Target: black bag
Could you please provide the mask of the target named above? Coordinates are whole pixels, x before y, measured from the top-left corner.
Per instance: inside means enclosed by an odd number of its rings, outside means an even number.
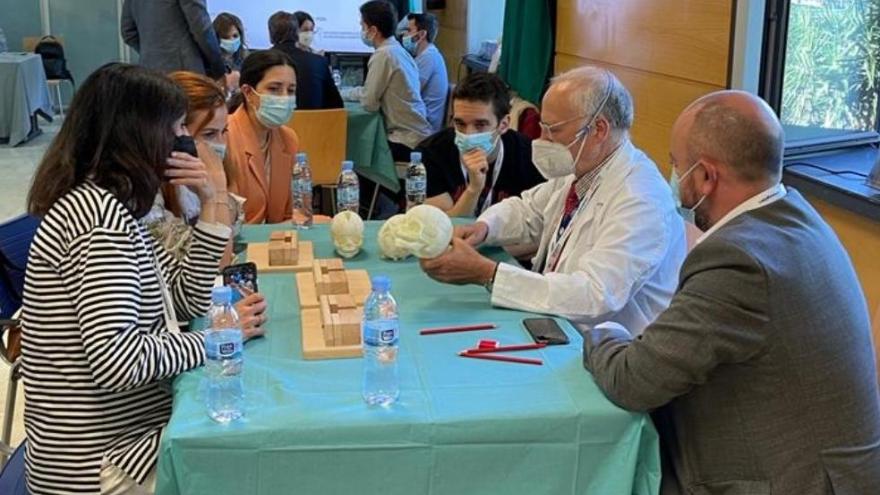
[[[66,65],[66,60],[63,47],[59,41],[53,36],[45,36],[39,41],[34,50],[34,52],[42,57],[43,64],[45,73],[48,80],[69,80],[73,83],[73,77]]]

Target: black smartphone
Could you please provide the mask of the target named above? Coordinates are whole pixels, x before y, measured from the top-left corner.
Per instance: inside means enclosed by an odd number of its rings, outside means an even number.
[[[183,135],[179,136],[176,136],[174,142],[172,151],[181,152],[186,153],[194,157],[198,158],[198,152],[196,146],[195,140],[190,136]]]
[[[523,324],[536,343],[543,343],[549,345],[564,345],[570,343],[567,336],[555,320],[551,318],[528,318],[523,320]]]
[[[257,277],[257,268],[254,262],[249,262],[240,264],[230,265],[222,270],[223,284],[232,287],[233,291],[233,303],[236,303],[244,297],[248,291],[253,292],[258,292]]]

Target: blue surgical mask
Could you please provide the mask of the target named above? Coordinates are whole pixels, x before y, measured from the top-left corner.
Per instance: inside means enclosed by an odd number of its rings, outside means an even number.
[[[496,141],[493,131],[473,134],[467,134],[457,131],[454,142],[462,155],[474,149],[479,149],[483,151],[488,155],[495,149]]]
[[[237,52],[241,46],[241,38],[226,39],[220,38],[220,46],[226,53],[233,54]]]
[[[368,31],[362,30],[361,33],[361,39],[364,44],[368,47],[373,48],[375,47],[374,42],[369,36]]]
[[[212,142],[210,141],[206,141],[206,144],[218,155],[221,160],[224,160],[227,152],[227,145],[225,144]]]
[[[279,96],[273,95],[261,94],[254,92],[260,97],[260,105],[257,113],[257,117],[260,122],[267,127],[272,128],[277,128],[289,122],[296,107],[296,99],[292,96]]]
[[[417,56],[418,52],[418,44],[414,39],[416,35],[414,33],[413,35],[403,36],[402,39],[402,45],[406,51],[410,53],[413,57]]]
[[[696,210],[703,202],[706,198],[705,195],[692,206],[687,207],[682,204],[680,186],[681,182],[696,169],[700,162],[696,162],[683,174],[679,177],[676,169],[673,165],[669,183],[675,204],[679,213],[686,222],[695,223]]]

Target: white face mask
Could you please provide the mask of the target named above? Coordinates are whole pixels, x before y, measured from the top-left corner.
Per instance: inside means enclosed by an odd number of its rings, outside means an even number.
[[[584,148],[589,128],[585,128],[579,132],[579,136],[567,146],[562,144],[540,139],[532,141],[532,161],[544,178],[549,180],[570,175],[576,173],[576,165],[580,158]],[[580,140],[582,142],[576,157],[573,157],[568,149]]]
[[[298,39],[300,44],[306,47],[311,47],[314,40],[314,32],[310,31],[302,31],[298,33]]]

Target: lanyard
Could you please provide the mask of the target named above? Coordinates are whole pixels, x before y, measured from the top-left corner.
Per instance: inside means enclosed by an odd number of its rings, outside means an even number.
[[[172,333],[181,333],[179,324],[177,320],[176,312],[173,306],[173,301],[171,297],[155,253],[155,247],[151,247],[151,259],[156,275],[163,301],[163,313],[168,330]]]
[[[567,223],[564,223],[565,217],[565,211],[564,202],[562,212],[561,210],[556,234],[551,240],[548,250],[550,254],[547,258],[544,268],[543,273],[554,272],[558,266],[563,252],[574,230],[573,226],[576,218],[586,207],[597,189],[601,180],[598,176],[586,195],[580,199],[578,207],[570,216]],[[567,187],[571,187],[570,183]]]
[[[484,212],[492,203],[492,199],[494,194],[494,189],[500,174],[500,172],[504,157],[504,147],[499,138],[499,150],[493,168],[493,175],[489,190],[485,198],[482,202],[482,207],[478,204],[478,211],[475,211],[475,215],[478,216]],[[469,184],[469,180],[468,169],[461,163],[461,169],[464,177],[465,185]]]

